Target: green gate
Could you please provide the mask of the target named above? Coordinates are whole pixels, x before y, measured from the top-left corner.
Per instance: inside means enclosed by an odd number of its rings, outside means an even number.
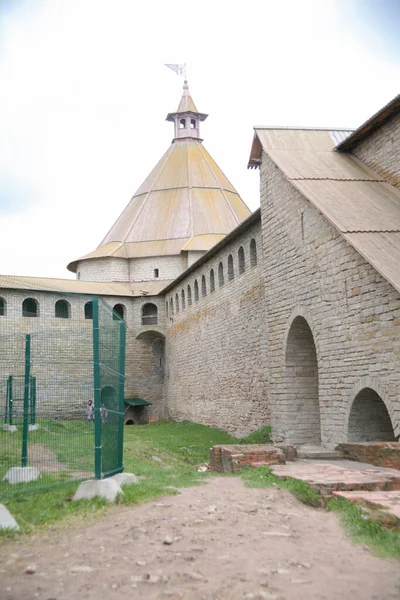
[[[123,448],[124,400],[126,322],[100,298],[93,297],[93,347],[94,369],[94,411],[95,433],[95,477],[98,479],[110,476],[123,470],[122,458]]]

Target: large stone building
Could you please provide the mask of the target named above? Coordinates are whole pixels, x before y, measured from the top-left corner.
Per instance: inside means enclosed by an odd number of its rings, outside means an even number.
[[[177,111],[168,115],[176,130],[173,143],[96,250],[67,266],[78,275],[76,281],[2,276],[2,326],[7,329],[7,319],[34,321],[22,316],[22,304],[28,298],[35,302],[38,328],[42,319],[56,321],[56,303],[68,292],[75,292],[74,302],[69,302],[63,324],[67,336],[69,321],[87,322],[85,308],[92,295],[101,295],[123,317],[128,325],[125,397],[142,399],[150,403],[143,416],[187,419],[218,426],[240,436],[271,422],[275,439],[298,444],[308,443],[333,447],[344,441],[394,440],[400,433],[400,96],[393,100],[355,132],[310,129],[258,128],[255,132],[249,166],[260,168],[261,207],[252,214],[202,145],[199,126],[207,115],[198,112],[185,82],[183,95]],[[129,412],[127,418],[138,418]]]

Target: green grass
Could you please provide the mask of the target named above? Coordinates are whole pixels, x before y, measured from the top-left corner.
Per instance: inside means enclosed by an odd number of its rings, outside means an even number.
[[[175,492],[164,489],[170,485],[177,488],[201,484],[210,473],[198,473],[197,466],[209,461],[209,450],[214,444],[233,443],[237,440],[220,430],[188,422],[177,423],[172,421],[164,421],[148,425],[124,427],[124,470],[143,477],[139,485],[124,486],[124,496],[119,499],[121,504],[135,504]],[[90,501],[70,502],[80,482],[65,481],[68,473],[59,473],[52,475],[43,475],[40,481],[13,487],[12,493],[4,502],[21,527],[21,534],[33,533],[43,528],[51,526],[58,521],[73,518],[82,519],[111,508],[105,501],[98,499]],[[79,451],[79,435],[64,435],[65,428],[70,428],[69,433],[78,433],[81,427],[83,435],[91,425],[83,422],[61,422],[48,424],[38,432],[32,432],[32,442],[34,433],[43,432],[38,441],[54,451],[59,460],[67,456],[67,439],[72,446],[72,452]],[[8,537],[18,535],[14,532],[3,531],[0,535]],[[62,442],[58,441],[58,431],[62,432]],[[0,483],[0,496],[2,486],[10,486],[5,483]],[[21,442],[15,436],[16,447]]]
[[[265,444],[271,442],[271,426],[269,425],[264,427],[257,430],[244,438],[240,438],[236,443],[243,444]]]
[[[400,559],[400,535],[395,531],[391,531],[384,528],[377,523],[372,521],[367,518],[365,512],[353,503],[343,498],[334,498],[328,502],[327,510],[336,512],[346,531],[356,543],[366,545],[370,548],[375,555],[382,557],[387,557]]]
[[[263,488],[276,487],[287,490],[297,497],[303,503],[314,507],[318,507],[322,505],[321,497],[319,493],[311,488],[308,484],[300,480],[289,478],[282,480],[272,474],[270,467],[259,467],[257,468],[250,468],[243,471],[241,475],[245,482],[246,486]]]

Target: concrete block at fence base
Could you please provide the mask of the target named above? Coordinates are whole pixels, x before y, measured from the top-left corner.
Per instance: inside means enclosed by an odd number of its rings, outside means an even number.
[[[26,483],[37,480],[41,476],[40,472],[37,468],[33,467],[11,467],[7,472],[3,478],[3,481],[6,481],[11,484]]]
[[[18,530],[20,529],[17,523],[14,518],[8,510],[3,504],[0,504],[0,529],[11,529]]]
[[[112,478],[100,480],[88,480],[81,483],[72,500],[90,499],[97,497],[105,498],[109,502],[115,502],[116,498],[118,494],[124,494],[119,484]]]
[[[39,429],[39,425],[37,424],[31,424],[28,426],[28,430],[31,431],[35,431]]]
[[[13,433],[17,432],[17,427],[15,425],[3,424],[2,427],[3,430],[8,432]]]
[[[131,473],[119,473],[115,475],[110,478],[117,482],[120,486],[125,485],[133,484],[137,484],[139,483],[139,479],[138,478],[135,474]]]

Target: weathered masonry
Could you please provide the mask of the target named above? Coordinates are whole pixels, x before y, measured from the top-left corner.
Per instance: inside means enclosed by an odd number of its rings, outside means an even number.
[[[261,207],[264,256],[263,266],[266,289],[269,389],[269,401],[274,437],[285,442],[322,444],[333,447],[340,441],[391,441],[400,436],[400,280],[398,267],[400,256],[400,195],[396,187],[387,182],[397,183],[400,149],[399,96],[359,130],[347,137],[346,132],[297,130],[256,130],[250,163],[261,167]],[[359,160],[360,156],[376,168],[376,173]],[[377,145],[377,153],[373,153],[374,139]],[[380,128],[385,128],[385,137],[381,133]]]
[[[393,461],[388,444],[400,437],[400,95],[355,131],[310,129],[256,128],[248,166],[260,169],[260,209],[251,214],[241,198],[201,144],[200,125],[207,115],[197,110],[185,81],[182,99],[176,112],[168,114],[167,119],[175,124],[173,142],[96,250],[70,263],[68,268],[76,274],[76,281],[8,276],[0,277],[0,332],[5,333],[19,319],[27,331],[53,321],[68,341],[69,329],[79,320],[82,332],[90,318],[90,298],[95,295],[105,299],[126,323],[126,422],[136,423],[164,417],[195,420],[242,436],[271,422],[275,440],[283,443],[321,445],[332,448],[340,443],[373,442],[386,461]],[[91,376],[90,372],[64,373],[84,389]],[[82,338],[79,352],[86,353],[90,341]],[[82,408],[88,399],[82,391]],[[66,293],[75,295],[65,303]]]
[[[238,435],[243,435],[269,423],[268,402],[267,345],[265,307],[265,291],[262,273],[263,256],[259,210],[211,250],[165,290],[166,309],[168,313],[166,328],[167,342],[167,370],[165,387],[168,415],[175,419],[187,419],[226,429]]]

